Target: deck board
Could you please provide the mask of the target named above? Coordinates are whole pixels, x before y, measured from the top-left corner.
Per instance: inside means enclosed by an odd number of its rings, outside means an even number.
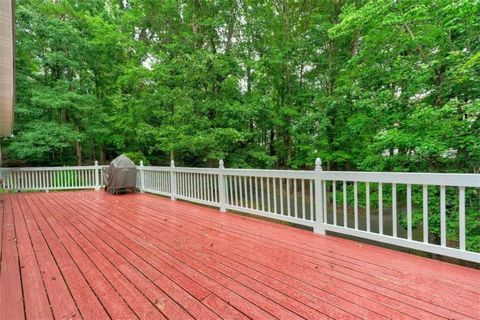
[[[19,256],[17,247],[17,243],[13,209],[11,203],[4,203],[3,212],[4,219],[3,223],[2,242],[2,255],[0,279],[0,310],[4,319],[24,319],[25,317],[20,270]]]
[[[108,319],[109,317],[105,309],[100,302],[96,294],[90,286],[74,260],[62,243],[56,236],[48,223],[44,219],[42,215],[43,207],[34,203],[32,200],[28,202],[30,217],[37,225],[49,249],[52,254],[59,269],[76,303],[78,313],[85,318],[94,319]],[[26,200],[26,197],[21,196],[11,197],[5,197],[12,201],[19,200]],[[55,275],[46,273],[45,278],[50,277],[54,282],[58,279]]]
[[[28,205],[23,201],[18,201],[22,210],[27,229],[30,236],[32,245],[37,258],[38,264],[47,293],[54,317],[58,319],[68,319],[78,316],[78,311],[74,300],[55,260],[41,232],[32,216],[32,211]]]
[[[50,303],[47,296],[45,285],[42,278],[37,260],[29,234],[27,230],[26,225],[21,208],[18,202],[14,201],[12,205],[13,212],[18,213],[14,216],[16,232],[16,240],[19,257],[19,261],[21,274],[26,318],[32,318],[37,317],[43,319],[53,319],[53,315],[50,308]]]
[[[214,209],[146,194],[114,196],[104,192],[81,191],[75,192],[31,193],[6,194],[0,203],[1,259],[0,282],[0,319],[42,318],[69,319],[79,318],[92,319],[112,318],[121,319],[346,319],[480,319],[480,271],[335,237],[318,235],[283,225],[232,214],[222,214]]]

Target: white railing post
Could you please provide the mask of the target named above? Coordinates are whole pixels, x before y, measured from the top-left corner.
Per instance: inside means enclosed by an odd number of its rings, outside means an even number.
[[[177,191],[176,174],[175,169],[175,165],[174,160],[171,160],[170,171],[171,193],[171,200],[175,200],[176,199]]]
[[[100,169],[98,163],[98,161],[95,161],[95,184],[94,189],[98,191],[99,189],[100,191]]]
[[[316,221],[315,219],[314,233],[325,234],[325,230],[323,218],[324,215],[323,210],[324,207],[322,202],[327,200],[323,198],[323,182],[321,177],[319,173],[322,171],[321,163],[321,159],[317,158],[315,162],[315,193],[314,197],[315,201],[315,213]]]
[[[143,193],[144,193],[144,166],[143,161],[140,161],[140,165],[139,168],[140,166],[139,172],[140,170],[140,192]]]
[[[226,212],[226,188],[224,172],[224,161],[220,159],[219,164],[219,168],[218,181],[219,191],[220,211],[222,212]]]

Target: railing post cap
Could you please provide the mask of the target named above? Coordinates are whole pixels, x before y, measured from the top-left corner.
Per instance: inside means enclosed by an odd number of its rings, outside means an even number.
[[[142,159],[140,162],[140,166],[143,167],[144,166],[143,161]]]
[[[219,162],[219,168],[223,169],[224,167],[224,163],[223,159],[220,159]]]
[[[320,158],[316,158],[315,165],[315,170],[322,170],[322,162]]]
[[[173,160],[171,160],[170,165],[173,169],[175,166],[175,161]]]
[[[94,163],[96,167],[97,165],[98,167],[98,161],[96,159]]]

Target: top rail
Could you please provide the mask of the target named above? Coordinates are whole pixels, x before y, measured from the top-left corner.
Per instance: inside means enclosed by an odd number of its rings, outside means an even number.
[[[80,170],[95,169],[95,166],[59,166],[55,167],[25,167],[5,168],[1,168],[0,171],[7,173],[16,172],[26,172],[47,171],[57,171],[76,170]]]
[[[480,174],[466,174],[444,173],[407,173],[363,172],[352,172],[330,171],[323,171],[318,174],[325,180],[351,181],[364,182],[387,183],[413,184],[424,185],[442,185],[447,186],[480,187]]]

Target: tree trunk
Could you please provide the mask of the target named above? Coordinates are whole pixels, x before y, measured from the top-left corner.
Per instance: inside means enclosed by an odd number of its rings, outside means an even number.
[[[82,148],[80,143],[81,142],[77,140],[75,143],[76,147],[76,153],[77,161],[77,165],[80,166],[82,165]]]
[[[99,149],[99,160],[101,164],[104,164],[106,160],[104,147],[102,144]]]

